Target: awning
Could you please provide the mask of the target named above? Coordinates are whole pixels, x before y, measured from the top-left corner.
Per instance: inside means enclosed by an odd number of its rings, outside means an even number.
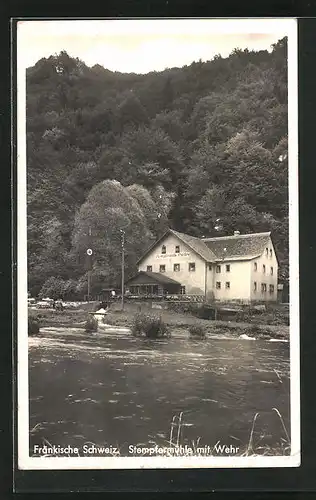
[[[171,286],[180,287],[181,283],[168,277],[161,273],[148,272],[144,271],[140,271],[126,282],[126,286],[137,285],[154,285],[152,284],[163,286]]]

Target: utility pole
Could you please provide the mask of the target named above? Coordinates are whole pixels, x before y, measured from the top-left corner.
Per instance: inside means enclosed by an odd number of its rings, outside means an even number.
[[[91,272],[92,271],[88,270],[88,302],[90,302],[90,296],[91,280]]]
[[[122,312],[124,309],[124,283],[125,279],[124,275],[125,267],[125,232],[122,230],[120,230],[121,234],[122,255],[121,270],[121,296]]]
[[[88,302],[90,302],[91,284],[91,268],[90,270],[91,264],[91,259],[92,251],[90,247],[87,251],[87,255],[89,256],[88,266]],[[89,248],[91,245],[91,227],[89,227],[89,233],[88,231],[89,237]]]

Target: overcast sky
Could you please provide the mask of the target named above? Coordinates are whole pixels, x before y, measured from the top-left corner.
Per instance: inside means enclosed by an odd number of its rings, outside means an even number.
[[[18,21],[18,53],[19,63],[26,67],[32,66],[40,59],[65,50],[71,57],[78,57],[89,66],[99,64],[113,71],[144,73],[155,70],[159,71],[169,67],[182,67],[200,59],[204,61],[212,59],[216,53],[226,57],[235,48],[254,50],[271,49],[271,44],[284,37],[295,28],[295,21],[288,19],[232,20],[190,19],[129,20],[25,21]]]

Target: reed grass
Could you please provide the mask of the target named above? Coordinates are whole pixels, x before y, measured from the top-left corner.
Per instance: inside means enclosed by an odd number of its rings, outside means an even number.
[[[255,444],[254,439],[255,426],[260,413],[256,412],[252,420],[248,442],[240,445],[240,452],[236,455],[245,457],[252,456],[275,455],[286,455],[290,450],[291,444],[289,434],[286,428],[283,417],[277,408],[272,408],[272,411],[276,412],[280,420],[285,437],[280,437],[280,442],[273,446],[267,444],[263,445]],[[177,414],[173,415],[170,426],[169,438],[168,445],[171,447],[177,447],[185,445],[184,427],[186,426],[184,419],[184,412],[180,412],[177,416]],[[191,446],[195,454],[200,455],[196,452],[200,446],[201,436],[196,439],[191,441]],[[220,441],[217,441],[212,447],[213,451],[220,442]],[[231,436],[235,440],[240,441],[237,437]],[[219,455],[216,453],[212,453],[210,456]],[[263,435],[261,439],[265,439]]]

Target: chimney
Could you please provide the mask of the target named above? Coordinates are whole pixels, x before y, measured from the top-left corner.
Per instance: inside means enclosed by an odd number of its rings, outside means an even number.
[[[236,230],[235,232],[234,230],[234,236],[236,236],[240,235],[240,231]]]

